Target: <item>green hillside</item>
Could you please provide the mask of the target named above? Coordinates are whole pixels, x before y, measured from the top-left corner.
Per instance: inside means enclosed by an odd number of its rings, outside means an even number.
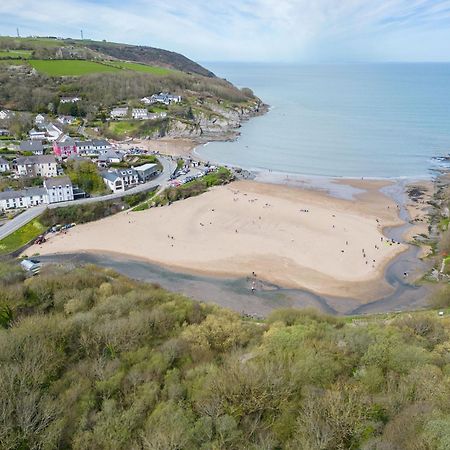
[[[138,46],[108,42],[100,42],[88,40],[64,39],[45,37],[31,37],[23,38],[0,36],[0,58],[25,58],[32,57],[36,59],[77,59],[111,61],[129,61],[156,67],[167,68],[214,78],[214,74],[200,65],[180,54],[161,49],[145,46]]]
[[[349,319],[330,318],[310,311],[284,310],[275,312],[265,321],[253,321],[212,305],[198,303],[148,284],[135,282],[109,271],[90,266],[79,268],[48,267],[38,276],[25,280],[17,265],[0,263],[0,449],[274,449],[360,449],[445,450],[450,448],[450,328],[449,309],[442,319],[434,311]]]
[[[65,76],[79,76],[93,73],[116,72],[120,71],[119,68],[104,64],[92,61],[74,60],[29,60],[28,62],[33,68],[50,76],[56,76],[60,77]]]

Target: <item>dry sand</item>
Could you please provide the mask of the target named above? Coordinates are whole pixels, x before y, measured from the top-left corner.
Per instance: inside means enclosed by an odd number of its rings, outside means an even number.
[[[385,265],[400,252],[406,249],[405,245],[388,244],[382,234],[382,227],[400,224],[395,203],[377,191],[383,182],[357,183],[367,191],[356,200],[337,199],[320,192],[240,180],[226,186],[215,188],[200,196],[175,203],[169,206],[150,209],[146,211],[123,213],[92,223],[77,226],[66,234],[54,236],[43,246],[35,246],[27,250],[28,254],[38,253],[43,254],[80,252],[115,252],[146,260],[185,272],[237,277],[248,276],[255,272],[258,279],[286,287],[303,288],[328,295],[351,296],[366,302],[390,290],[383,278]]]

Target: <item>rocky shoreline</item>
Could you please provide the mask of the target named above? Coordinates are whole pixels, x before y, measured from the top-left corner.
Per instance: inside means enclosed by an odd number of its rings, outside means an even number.
[[[239,130],[244,122],[252,118],[266,114],[270,107],[258,99],[251,103],[240,107],[228,107],[224,106],[220,103],[207,102],[201,103],[202,109],[194,113],[192,120],[170,118],[166,126],[156,131],[151,135],[146,137],[149,139],[168,138],[179,139],[191,139],[200,145],[212,141],[230,141],[236,139],[239,135]]]

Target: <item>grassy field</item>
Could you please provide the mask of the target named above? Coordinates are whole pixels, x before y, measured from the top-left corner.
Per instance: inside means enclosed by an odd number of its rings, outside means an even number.
[[[16,231],[0,241],[0,254],[8,254],[17,250],[29,242],[33,240],[45,231],[46,227],[40,223],[39,219],[34,219],[34,220],[25,225]]]
[[[3,58],[9,58],[26,59],[30,57],[32,53],[32,51],[28,50],[1,50],[0,53],[0,59]]]
[[[119,68],[98,63],[93,61],[79,60],[29,60],[29,63],[37,70],[51,76],[75,76],[86,75],[91,73],[112,72],[117,72],[121,70]]]
[[[139,127],[140,123],[136,121],[118,121],[114,122],[110,122],[109,125],[109,130],[113,133],[119,136],[125,137],[130,135],[136,131]]]
[[[149,73],[157,75],[167,75],[176,71],[165,68],[153,66],[146,65],[137,63],[118,61],[119,62],[108,63],[115,67],[127,70],[132,70],[132,71]]]
[[[33,45],[38,44],[42,47],[54,47],[62,45],[64,42],[58,39],[40,38],[39,37],[35,38],[31,37],[25,38],[15,38],[7,36],[0,36],[0,45],[6,42],[10,42],[12,41],[20,45],[29,44]]]

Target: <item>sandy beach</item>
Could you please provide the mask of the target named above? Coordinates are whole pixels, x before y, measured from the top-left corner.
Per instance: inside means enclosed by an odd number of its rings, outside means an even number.
[[[388,243],[382,232],[385,226],[401,225],[396,205],[378,190],[385,182],[370,181],[357,183],[364,193],[351,200],[338,199],[317,191],[245,181],[238,181],[226,186],[215,188],[200,196],[166,206],[139,212],[126,212],[95,222],[77,226],[65,234],[54,235],[43,246],[34,246],[25,252],[29,255],[36,253],[42,254],[92,252],[112,252],[139,258],[167,267],[187,272],[229,277],[246,277],[258,288],[262,281],[285,287],[301,288],[327,295],[350,296],[366,302],[391,289],[384,281],[383,273],[387,263],[406,249],[405,245]]]

